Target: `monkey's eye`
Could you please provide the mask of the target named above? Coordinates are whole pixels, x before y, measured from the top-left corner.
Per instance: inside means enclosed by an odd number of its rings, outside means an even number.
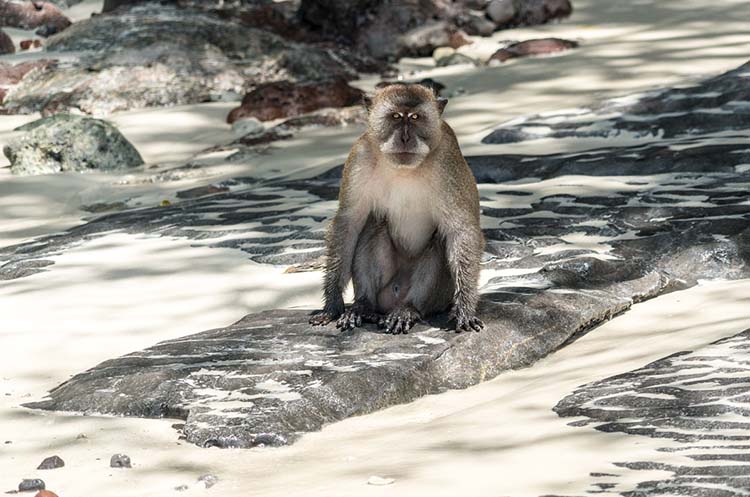
[[[409,117],[413,120],[417,120],[419,117],[419,115],[415,113],[412,114],[411,113]]]
[[[397,112],[392,114],[392,118],[395,120],[399,120],[404,116],[400,113]]]

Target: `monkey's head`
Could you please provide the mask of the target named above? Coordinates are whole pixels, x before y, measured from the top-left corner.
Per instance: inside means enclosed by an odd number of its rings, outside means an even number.
[[[369,133],[377,142],[381,151],[395,167],[413,168],[418,167],[429,153],[440,143],[442,132],[442,114],[447,100],[437,98],[432,89],[420,84],[391,84],[378,90],[371,99],[365,100],[369,115],[368,120]]]

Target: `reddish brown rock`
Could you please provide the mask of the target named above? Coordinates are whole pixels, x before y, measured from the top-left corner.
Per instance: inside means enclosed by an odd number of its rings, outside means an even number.
[[[31,48],[38,48],[42,46],[42,42],[38,39],[29,39],[27,40],[22,40],[20,43],[20,48],[23,50],[27,50]]]
[[[462,46],[468,45],[473,43],[473,41],[467,37],[469,36],[464,32],[459,30],[454,32],[450,35],[448,47],[449,46],[452,48],[456,49]]]
[[[44,69],[55,64],[55,61],[47,59],[41,59],[39,60],[29,61],[16,64],[12,64],[0,62],[0,86],[6,86],[16,84],[27,74],[34,69]]]
[[[15,52],[15,47],[13,42],[11,38],[8,34],[1,30],[0,31],[0,55],[5,54],[11,54]]]
[[[262,121],[266,121],[280,118],[297,116],[327,107],[345,107],[360,103],[364,92],[350,86],[343,79],[330,82],[298,84],[287,81],[274,82],[260,85],[244,97],[240,107],[232,110],[228,116],[227,122],[231,123],[242,118],[254,117]]]
[[[488,62],[495,61],[504,62],[510,59],[519,57],[548,54],[559,52],[578,47],[578,42],[555,38],[545,38],[543,39],[534,39],[512,44],[495,52],[490,58]]]
[[[37,33],[43,36],[49,36],[65,29],[72,24],[70,20],[59,8],[50,2],[27,1],[23,2],[17,2],[9,0],[0,0],[0,18],[4,26],[30,30],[37,29]]]
[[[55,493],[48,490],[40,490],[36,495],[35,493],[35,497],[59,497]]]

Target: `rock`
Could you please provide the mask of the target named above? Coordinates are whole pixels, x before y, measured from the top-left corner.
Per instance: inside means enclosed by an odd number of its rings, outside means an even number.
[[[49,36],[68,28],[72,23],[57,6],[49,2],[28,1],[0,0],[0,19],[2,19],[2,26],[18,28],[26,30],[33,30],[38,28],[37,33],[41,36]]]
[[[514,43],[498,50],[489,58],[488,63],[494,61],[504,62],[510,59],[519,57],[549,54],[568,50],[579,46],[578,42],[556,38],[539,39],[527,40],[522,42]]]
[[[37,39],[31,39],[27,40],[22,40],[20,43],[20,48],[23,50],[28,50],[31,48],[38,48],[42,46],[42,44],[41,40]]]
[[[544,138],[548,139],[573,137],[582,138],[604,138],[627,134],[633,137],[658,137],[665,139],[698,134],[732,130],[743,131],[750,127],[750,108],[741,103],[750,100],[750,62],[736,69],[688,87],[671,89],[633,99],[617,100],[604,103],[599,107],[584,114],[579,110],[569,114],[565,112],[541,116],[530,116],[513,125],[500,126],[482,140],[483,143],[507,143]]]
[[[489,20],[483,15],[471,12],[460,15],[457,19],[458,25],[462,27],[469,35],[482,36],[490,36],[494,33],[496,26],[493,22]]]
[[[451,47],[445,46],[443,47],[439,47],[434,50],[432,56],[436,61],[440,60],[440,59],[448,57],[456,53],[456,50]]]
[[[514,0],[492,0],[487,7],[486,10],[487,15],[498,25],[507,25],[516,17],[517,11]]]
[[[392,478],[387,478],[376,476],[372,476],[367,481],[368,485],[380,486],[384,486],[392,484],[396,481]]]
[[[110,460],[110,467],[115,468],[132,468],[130,457],[126,455],[122,454],[114,454]]]
[[[364,94],[361,90],[351,87],[343,80],[339,80],[323,83],[295,84],[288,81],[283,81],[261,85],[243,98],[241,106],[231,111],[226,120],[230,123],[249,117],[254,117],[262,121],[274,120],[280,118],[298,116],[325,107],[341,107],[350,106],[361,102]]]
[[[65,466],[64,461],[60,457],[55,455],[56,456],[51,456],[44,459],[37,468],[39,470],[44,470],[55,469],[60,468]]]
[[[15,46],[11,37],[0,28],[0,55],[9,54],[15,53]]]
[[[125,14],[96,16],[76,23],[68,29],[48,40],[45,52],[51,57],[65,58],[66,63],[29,76],[6,96],[5,109],[12,113],[53,112],[74,108],[90,114],[106,115],[117,110],[210,101],[213,96],[233,92],[241,94],[262,83],[284,79],[292,81],[315,81],[356,78],[359,70],[371,68],[363,59],[338,48],[307,45],[287,41],[270,32],[248,27],[236,20],[224,19],[201,10],[147,3],[130,7]]]
[[[217,482],[218,484],[219,479],[218,477],[212,474],[203,474],[205,475],[201,475],[198,479],[198,482],[202,482],[207,489],[213,487]]]
[[[45,490],[45,484],[43,480],[39,479],[23,479],[21,483],[19,483],[18,488],[18,492],[25,492],[39,490]]]
[[[232,130],[236,136],[255,135],[263,133],[265,130],[265,126],[257,118],[251,117],[238,119],[232,122]]]
[[[629,479],[637,482],[632,495],[664,496],[669,495],[741,496],[747,489],[747,475],[746,452],[736,450],[747,442],[750,423],[747,407],[747,383],[750,378],[750,329],[692,350],[678,352],[637,369],[577,387],[574,392],[561,400],[553,409],[559,416],[583,418],[585,425],[605,433],[624,433],[632,436],[631,443],[639,443],[638,437],[651,437],[651,444],[661,453],[675,453],[690,449],[688,457],[648,460],[607,461],[614,467],[630,469]],[[718,493],[716,482],[722,486]]]
[[[403,56],[428,56],[437,47],[450,45],[452,31],[446,22],[430,22],[410,30],[400,36],[398,53]]]
[[[174,490],[179,492],[188,490],[189,489],[188,485],[184,484],[177,486],[174,489]]]
[[[449,43],[449,47],[456,49],[473,43],[473,41],[469,38],[465,32],[460,30],[454,32],[450,34]]]
[[[58,114],[37,120],[16,129],[26,133],[10,141],[3,150],[11,163],[11,172],[18,175],[46,174],[67,171],[83,171],[92,170],[109,171],[137,167],[143,164],[143,160],[137,151],[114,126],[106,121],[68,114]]]
[[[200,446],[239,447],[282,445],[329,423],[453,388],[464,388],[511,369],[529,365],[638,302],[710,279],[750,278],[750,191],[750,150],[743,140],[718,141],[712,131],[723,119],[725,131],[746,122],[724,109],[738,109],[746,121],[747,66],[743,67],[694,87],[666,90],[627,104],[644,112],[695,108],[717,117],[702,128],[684,115],[670,125],[675,138],[665,142],[645,141],[629,147],[614,139],[603,146],[574,153],[559,143],[560,153],[545,155],[485,155],[466,158],[482,190],[481,206],[487,242],[484,269],[501,272],[482,287],[479,314],[488,327],[483,333],[457,335],[446,329],[447,315],[435,316],[403,337],[386,336],[372,326],[341,333],[333,327],[310,327],[306,310],[274,310],[248,315],[232,325],[158,343],[144,350],[109,360],[78,374],[27,407],[77,412],[183,419],[185,439]],[[188,238],[209,247],[242,249],[254,262],[287,266],[319,260],[323,253],[325,226],[333,214],[342,170],[340,166],[313,177],[268,179],[257,189],[257,179],[236,178],[231,190],[160,208],[132,209],[100,217],[66,231],[0,250],[0,259],[18,265],[64,253],[82,242],[114,232]],[[603,129],[613,117],[611,112],[592,115],[587,128]],[[572,123],[554,116],[577,131],[583,116],[576,112]],[[648,120],[636,118],[637,126],[650,127]],[[607,177],[604,192],[599,178]]]
[[[35,494],[35,497],[59,497],[55,493],[48,490],[41,490]]]
[[[436,67],[444,67],[454,65],[465,64],[478,65],[478,61],[468,56],[461,53],[454,53],[447,56],[436,60]]]
[[[516,9],[516,14],[514,18],[506,24],[502,24],[498,23],[498,29],[515,26],[529,26],[543,24],[553,20],[565,18],[571,15],[573,9],[569,0],[514,0],[514,5]]]

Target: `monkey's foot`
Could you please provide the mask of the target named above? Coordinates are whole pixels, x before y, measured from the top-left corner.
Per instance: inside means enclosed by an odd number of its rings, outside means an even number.
[[[345,331],[357,327],[361,327],[363,323],[368,322],[373,323],[377,323],[379,319],[379,315],[366,304],[359,303],[355,302],[350,308],[346,310],[338,320],[336,326],[343,331]]]
[[[407,334],[409,329],[411,329],[417,322],[421,320],[421,316],[416,310],[409,308],[400,308],[393,311],[379,321],[379,327],[384,328],[386,333],[393,334]]]
[[[309,323],[315,326],[324,326],[335,320],[338,316],[326,311],[322,311],[312,315],[309,319]]]
[[[464,316],[459,317],[454,317],[456,323],[455,326],[455,332],[460,333],[466,331],[473,331],[477,332],[481,331],[484,327],[484,323],[480,319],[475,316],[468,317]]]

